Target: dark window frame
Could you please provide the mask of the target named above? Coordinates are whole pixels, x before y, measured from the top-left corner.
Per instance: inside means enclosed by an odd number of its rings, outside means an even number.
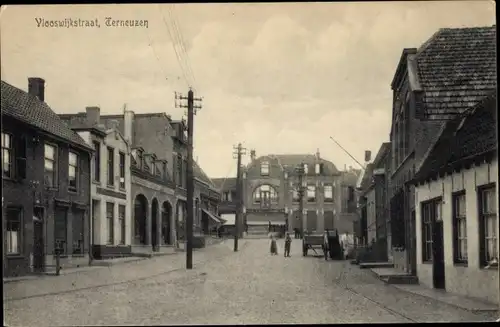
[[[126,205],[120,204],[119,203],[118,210],[118,217],[120,225],[120,237],[119,244],[121,245],[125,245],[126,243]]]
[[[7,206],[5,210],[5,235],[4,233],[6,248],[5,252],[8,257],[13,257],[22,256],[24,252],[23,244],[24,240],[24,211],[22,207],[18,206]],[[11,238],[8,233],[10,231],[18,231],[17,241],[17,245],[18,251],[12,251],[10,250],[12,246],[11,242]],[[14,222],[11,215],[14,211],[17,217]],[[12,227],[12,225],[17,225],[17,228]]]
[[[44,142],[44,185],[50,188],[56,189],[58,184],[58,159],[59,155],[58,151],[59,149],[57,145],[53,143],[48,142]],[[53,148],[54,152],[54,158],[48,158],[47,155],[46,150],[45,152],[47,146],[48,147]],[[48,170],[47,169],[45,163],[48,161],[52,162],[53,166],[52,171]],[[48,177],[51,172],[52,179],[52,183],[50,184],[48,183],[47,178]]]
[[[94,168],[94,172],[93,181],[96,182],[100,183],[101,179],[101,155],[100,151],[101,147],[101,143],[98,141],[93,141],[94,149],[95,151],[93,161]]]
[[[114,245],[114,223],[115,207],[115,203],[113,202],[106,202],[106,212],[107,232],[107,236],[106,241],[107,245]],[[111,211],[108,209],[112,208],[112,210]]]
[[[433,234],[434,214],[433,205],[435,208],[435,200],[428,200],[430,201],[421,202],[421,229],[422,261],[424,263],[433,263]]]
[[[2,146],[2,174],[3,178],[12,179],[14,176],[14,161],[13,159],[15,154],[14,153],[14,138],[12,134],[7,132],[2,131],[1,148]],[[5,175],[5,166],[4,168],[5,163],[4,160],[5,156],[4,153],[6,152],[8,153],[9,161],[7,164],[9,168],[8,173],[8,175]],[[4,139],[5,135],[9,137],[9,145],[5,144]]]
[[[497,203],[495,202],[496,196],[496,183],[490,183],[488,184],[477,187],[477,193],[478,197],[477,201],[478,205],[479,245],[479,264],[481,268],[488,266],[490,261],[495,258],[498,260],[498,250],[497,246],[498,228]],[[494,212],[485,212],[485,199],[486,201],[485,192],[493,192],[493,208]],[[490,218],[496,219],[496,229],[493,229],[494,236],[488,236],[487,222],[486,219],[492,219]],[[496,250],[496,257],[488,252],[488,242],[492,242],[493,246]]]
[[[119,178],[120,176],[119,184],[119,188],[123,190],[125,190],[126,186],[126,178],[125,174],[126,170],[126,156],[124,152],[123,151],[119,151]],[[122,180],[123,178],[123,182]]]
[[[68,190],[72,192],[77,192],[79,184],[79,183],[80,161],[79,163],[80,158],[79,154],[75,151],[70,150],[68,153]],[[71,169],[74,168],[74,185],[71,185]],[[75,160],[74,164],[72,164],[70,159],[73,154],[75,158]]]
[[[107,149],[107,186],[113,187],[115,185],[114,164],[114,156],[115,152],[113,147],[108,146]]]
[[[455,264],[468,265],[467,223],[467,197],[465,189],[457,192],[452,193],[452,217],[453,239],[453,259]],[[461,231],[460,228],[462,224],[465,224],[465,235],[461,235]],[[460,200],[463,199],[464,209],[463,216],[461,213],[461,207]],[[462,247],[463,243],[465,247],[465,255],[462,251]]]

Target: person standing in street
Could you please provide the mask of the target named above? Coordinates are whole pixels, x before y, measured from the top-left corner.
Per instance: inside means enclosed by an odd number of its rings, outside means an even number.
[[[284,256],[286,257],[290,257],[290,253],[291,245],[292,240],[290,235],[287,231],[285,238],[285,243]]]
[[[270,251],[271,255],[276,255],[278,254],[277,247],[277,243],[275,238],[274,235],[271,235],[271,242]]]

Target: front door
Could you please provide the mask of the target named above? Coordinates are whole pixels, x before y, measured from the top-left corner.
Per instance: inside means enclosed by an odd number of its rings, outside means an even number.
[[[433,224],[433,242],[432,246],[433,260],[433,284],[434,288],[439,289],[445,289],[445,274],[444,251],[444,247],[443,222],[441,218],[441,203],[437,202],[435,206]]]
[[[39,207],[35,207],[34,210],[33,225],[34,223],[33,244],[33,266],[34,272],[44,272],[45,261],[44,238],[44,209]]]

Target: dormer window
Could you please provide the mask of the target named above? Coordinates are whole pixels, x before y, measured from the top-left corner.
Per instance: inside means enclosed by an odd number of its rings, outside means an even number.
[[[304,164],[303,168],[304,166],[304,174],[306,174],[307,176],[308,172],[308,164]]]
[[[268,176],[269,174],[269,163],[268,161],[265,161],[261,162],[261,175],[264,176]]]
[[[318,176],[321,172],[320,165],[321,164],[317,163],[315,165],[315,172]]]

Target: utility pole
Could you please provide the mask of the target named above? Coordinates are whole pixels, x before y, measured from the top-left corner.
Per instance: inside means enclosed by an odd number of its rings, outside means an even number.
[[[297,191],[298,191],[299,199],[299,214],[301,218],[301,226],[300,230],[301,238],[303,237],[304,227],[304,211],[303,207],[304,203],[303,197],[304,199],[305,188],[303,185],[303,177],[305,173],[304,165],[303,163],[296,167],[295,169],[298,175],[299,185]]]
[[[246,154],[246,149],[242,147],[241,142],[236,146],[232,148],[236,151],[232,154],[235,155],[237,160],[237,204],[235,221],[234,238],[234,252],[238,252],[238,239],[240,236],[240,224],[243,213],[243,191],[241,173],[241,163],[242,155]]]
[[[187,161],[187,206],[186,229],[187,238],[186,249],[186,269],[192,269],[193,263],[193,234],[194,212],[194,187],[193,164],[193,136],[194,116],[197,110],[202,108],[200,105],[196,106],[194,104],[195,101],[202,101],[202,98],[194,98],[194,93],[190,87],[187,97],[175,94],[175,99],[187,100],[187,105],[180,105],[175,107],[187,108],[188,124],[188,138]]]

